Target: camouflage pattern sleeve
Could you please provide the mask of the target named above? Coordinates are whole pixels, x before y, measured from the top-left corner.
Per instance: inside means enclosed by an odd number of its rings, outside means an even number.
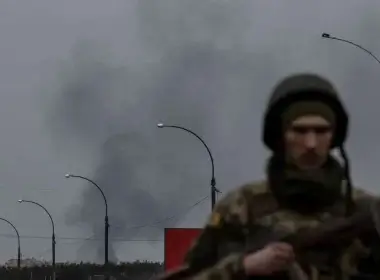
[[[240,226],[239,228],[248,223],[248,206],[242,190],[236,190],[226,195],[215,207],[213,212],[210,216],[202,232],[190,249],[185,258],[185,263],[191,268],[193,268],[198,272],[186,279],[206,280],[241,279],[244,277],[243,258],[243,254],[232,254],[220,260],[218,249],[221,244],[229,242],[227,234],[218,234],[224,231],[222,229],[231,226]],[[240,241],[244,244],[244,239]]]
[[[192,276],[186,279],[199,280],[228,280],[239,279],[241,280],[247,278],[244,270],[243,263],[243,255],[235,254],[231,254],[218,262],[213,266],[209,268],[205,269],[199,273]]]
[[[379,275],[378,268],[380,264],[380,240],[379,236],[370,236],[366,238],[361,238],[360,243],[362,247],[361,251],[366,251],[366,253],[362,255],[362,257],[357,259],[357,269],[356,273],[367,274],[372,275],[370,274]],[[378,198],[376,195],[366,190],[358,188],[353,189],[353,201],[363,204],[368,204],[372,200]]]
[[[220,280],[245,279],[246,277],[243,266],[243,257],[236,254],[233,254],[223,259],[212,267],[206,268],[202,270],[196,270],[193,268],[186,264],[176,269],[165,274],[161,275],[156,278],[158,280]]]

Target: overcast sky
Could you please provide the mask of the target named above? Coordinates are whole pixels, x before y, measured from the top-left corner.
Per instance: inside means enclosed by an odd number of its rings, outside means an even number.
[[[112,242],[111,258],[126,261],[137,259],[163,260],[163,226],[192,227],[202,226],[210,210],[209,198],[189,210],[190,206],[209,194],[210,163],[206,152],[197,140],[180,130],[155,128],[157,121],[186,126],[199,133],[210,146],[215,159],[217,186],[224,193],[243,183],[263,177],[263,164],[268,154],[261,144],[261,116],[270,90],[279,79],[296,72],[309,71],[325,75],[337,85],[351,114],[351,128],[348,146],[355,184],[378,193],[380,150],[375,146],[380,140],[378,114],[380,65],[363,51],[340,42],[321,39],[321,33],[326,32],[357,42],[380,55],[379,18],[380,2],[372,0],[309,1],[251,0],[22,0],[0,2],[0,128],[1,132],[0,151],[0,216],[13,222],[22,236],[21,247],[24,257],[51,259],[51,227],[47,215],[35,205],[16,203],[19,198],[34,200],[44,205],[51,213],[56,224],[57,246],[57,261],[102,261],[104,207],[99,191],[78,179],[64,179],[64,173],[71,172],[93,178],[104,188],[109,203],[111,240],[123,238],[124,242]],[[0,223],[0,263],[16,256],[16,240],[8,235],[14,233],[6,223]],[[89,237],[101,239],[96,241],[82,241]]]

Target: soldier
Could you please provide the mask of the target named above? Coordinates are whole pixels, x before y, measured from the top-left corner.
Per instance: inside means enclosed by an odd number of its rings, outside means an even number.
[[[346,279],[361,272],[363,260],[371,261],[371,252],[359,238],[343,249],[319,252],[310,252],[300,260],[296,259],[292,246],[285,243],[271,243],[253,253],[247,254],[230,248],[244,247],[250,238],[261,238],[255,230],[257,225],[292,233],[300,229],[316,227],[331,217],[348,215],[355,211],[359,201],[364,202],[373,197],[359,189],[352,189],[347,159],[343,146],[346,139],[348,127],[348,116],[333,85],[322,77],[312,74],[298,74],[285,79],[276,86],[270,100],[264,117],[263,132],[263,143],[273,152],[267,164],[266,180],[245,185],[229,193],[218,202],[204,229],[185,258],[185,264],[194,271],[192,275],[168,274],[167,278],[203,280],[236,279],[258,276],[277,276],[281,279],[334,279]],[[341,164],[330,152],[338,147],[346,164]],[[225,234],[216,234],[213,229],[217,229]]]

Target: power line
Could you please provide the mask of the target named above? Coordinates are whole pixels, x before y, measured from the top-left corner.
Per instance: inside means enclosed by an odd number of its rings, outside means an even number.
[[[141,228],[151,226],[154,224],[158,224],[175,218],[179,219],[178,215],[173,215],[157,221],[152,223],[143,225],[130,227],[129,227],[125,229],[130,229]],[[179,216],[183,216],[185,215],[189,212],[195,207],[204,201],[210,196],[208,195],[207,195],[194,203]],[[137,241],[135,242],[145,241],[150,242],[148,241],[157,242],[163,242],[163,240],[154,240],[150,239],[146,240],[129,240],[121,239],[123,240],[117,239],[111,239],[112,241],[121,242],[132,242]],[[90,237],[84,238],[77,238],[73,240],[77,240],[82,241],[101,240],[93,237],[96,235],[91,235]],[[111,226],[114,227],[116,226]],[[120,227],[122,226],[117,226]],[[68,239],[71,240],[73,239]],[[71,244],[73,243],[68,243]]]
[[[121,239],[116,238],[112,239],[109,239],[115,242],[163,242],[163,240],[161,239]],[[57,240],[82,240],[80,241],[86,240],[90,241],[101,240],[105,240],[102,238],[97,238],[91,237],[93,238],[73,237],[56,237]],[[46,236],[26,235],[20,235],[20,238],[33,239],[51,239],[51,236]],[[16,238],[16,235],[8,234],[0,234],[1,237],[12,238]]]
[[[207,199],[210,196],[208,195],[197,201],[189,207],[179,215],[173,215],[157,221],[155,222],[143,225],[130,227],[125,229],[132,229],[148,227],[150,226],[159,224],[177,218],[177,220],[185,215],[191,211],[195,207]],[[159,239],[130,239],[114,238],[109,241],[118,242],[162,242],[165,240]],[[71,240],[88,241],[103,240],[103,238],[97,238],[93,235],[87,238],[81,237],[56,237],[57,240]],[[33,239],[50,239],[52,238],[47,236],[25,235],[20,235],[20,238]],[[12,238],[16,238],[16,235],[8,234],[0,234],[1,237]]]
[[[185,211],[182,214],[178,215],[177,216],[177,220],[176,218],[177,222],[181,217],[183,217],[191,211],[191,210],[204,201],[208,198],[209,198],[209,195],[208,195],[203,198],[199,200],[191,206]]]
[[[210,196],[208,195],[193,203],[192,205],[191,205],[179,215],[175,215],[169,216],[158,221],[143,225],[138,226],[126,227],[126,229],[135,229],[147,227],[152,227],[155,225],[157,225],[174,219],[177,218],[177,220],[181,217],[185,216],[188,213],[195,207],[204,201]],[[113,227],[123,227],[121,226],[114,226],[110,225]]]

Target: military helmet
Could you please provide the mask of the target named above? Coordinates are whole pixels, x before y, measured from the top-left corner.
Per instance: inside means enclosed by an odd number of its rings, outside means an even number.
[[[269,100],[266,111],[264,115],[263,133],[262,135],[264,144],[271,150],[274,151],[278,148],[279,143],[277,142],[282,138],[281,115],[288,106],[298,101],[317,101],[322,102],[329,106],[335,113],[336,117],[336,129],[334,137],[332,141],[332,148],[339,147],[344,144],[348,131],[348,115],[340,99],[337,91],[333,85],[326,79],[314,74],[296,74],[287,77],[281,81],[275,86],[272,94]]]

